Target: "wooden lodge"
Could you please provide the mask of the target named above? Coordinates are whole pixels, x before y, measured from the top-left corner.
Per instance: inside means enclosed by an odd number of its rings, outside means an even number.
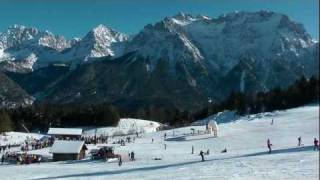
[[[50,135],[56,139],[63,140],[80,140],[82,133],[82,129],[80,128],[49,128],[48,133],[46,134]]]
[[[60,140],[56,140],[51,148],[51,151],[50,151],[53,155],[53,161],[57,161],[76,160],[80,160],[84,158],[85,156],[85,152],[87,149],[86,144],[85,146],[84,141],[70,141]]]

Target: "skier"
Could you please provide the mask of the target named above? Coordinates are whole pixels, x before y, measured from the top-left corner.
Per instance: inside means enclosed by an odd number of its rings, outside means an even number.
[[[318,142],[320,142],[316,139],[318,138],[314,138],[314,150],[319,150],[319,146]]]
[[[153,144],[154,140],[152,137],[152,142]]]
[[[298,139],[298,146],[300,147],[302,145],[301,142],[301,136],[299,136]]]
[[[274,123],[274,119],[272,117],[271,125],[275,124]]]
[[[5,163],[4,162],[5,156],[3,153],[1,160],[1,164]]]
[[[204,159],[204,153],[201,149],[199,156],[200,154],[202,161],[206,161]]]
[[[164,139],[166,139],[166,132],[164,135]]]
[[[118,165],[121,166],[122,164],[122,159],[120,155],[119,156],[119,161]]]
[[[134,155],[135,157],[135,155],[133,151],[132,150],[130,157],[131,157],[131,161],[134,161],[135,159]]]
[[[269,154],[270,154],[272,150],[271,147],[272,145],[269,138],[267,141],[267,146],[269,150]]]
[[[192,146],[192,153],[190,154],[194,154],[194,146]]]

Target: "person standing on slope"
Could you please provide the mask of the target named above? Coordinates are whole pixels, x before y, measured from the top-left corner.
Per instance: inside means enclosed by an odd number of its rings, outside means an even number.
[[[132,150],[130,157],[131,157],[131,161],[134,161],[135,159],[135,155],[133,151]]]
[[[3,154],[1,158],[1,164],[3,164],[5,159],[5,155]]]
[[[119,162],[118,165],[121,166],[122,164],[122,159],[120,154],[119,158]]]
[[[302,141],[301,136],[299,136],[298,139],[298,145],[299,147],[303,144],[300,143],[302,142],[301,139]]]
[[[319,146],[318,142],[320,142],[316,139],[318,138],[314,138],[314,150],[319,150]]]
[[[273,145],[271,143],[269,138],[267,141],[267,146],[269,150],[269,155],[272,151],[271,146]]]
[[[206,161],[204,159],[204,153],[201,149],[200,154],[202,161]]]

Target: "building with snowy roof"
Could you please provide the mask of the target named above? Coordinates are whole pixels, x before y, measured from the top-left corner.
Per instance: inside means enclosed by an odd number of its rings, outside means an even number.
[[[74,160],[80,160],[84,158],[85,156],[85,152],[87,149],[86,145],[85,145],[84,141],[70,141],[60,140],[56,140],[51,148],[50,152],[53,154],[53,161],[57,161]]]
[[[81,137],[82,133],[82,129],[80,128],[49,128],[48,133],[46,134],[53,136],[55,138],[63,140],[79,140]]]

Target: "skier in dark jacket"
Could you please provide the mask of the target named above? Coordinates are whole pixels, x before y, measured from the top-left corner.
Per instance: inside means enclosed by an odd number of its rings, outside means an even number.
[[[267,146],[269,150],[269,155],[272,151],[271,146],[273,145],[271,143],[269,138],[267,141]]]
[[[122,164],[122,159],[120,155],[119,157],[119,161],[118,165],[121,166]]]
[[[318,138],[314,138],[314,150],[319,150],[319,146],[318,142],[320,142],[316,139]]]
[[[1,163],[3,164],[5,159],[5,155],[3,154],[1,158]]]
[[[135,159],[134,155],[135,157],[135,155],[133,151],[132,150],[130,157],[131,157],[131,161],[134,161]]]
[[[299,136],[298,139],[298,145],[299,147],[303,144],[300,143],[302,142],[301,139],[302,141],[301,136]]]
[[[202,161],[206,161],[204,159],[204,153],[201,149],[200,154]]]

